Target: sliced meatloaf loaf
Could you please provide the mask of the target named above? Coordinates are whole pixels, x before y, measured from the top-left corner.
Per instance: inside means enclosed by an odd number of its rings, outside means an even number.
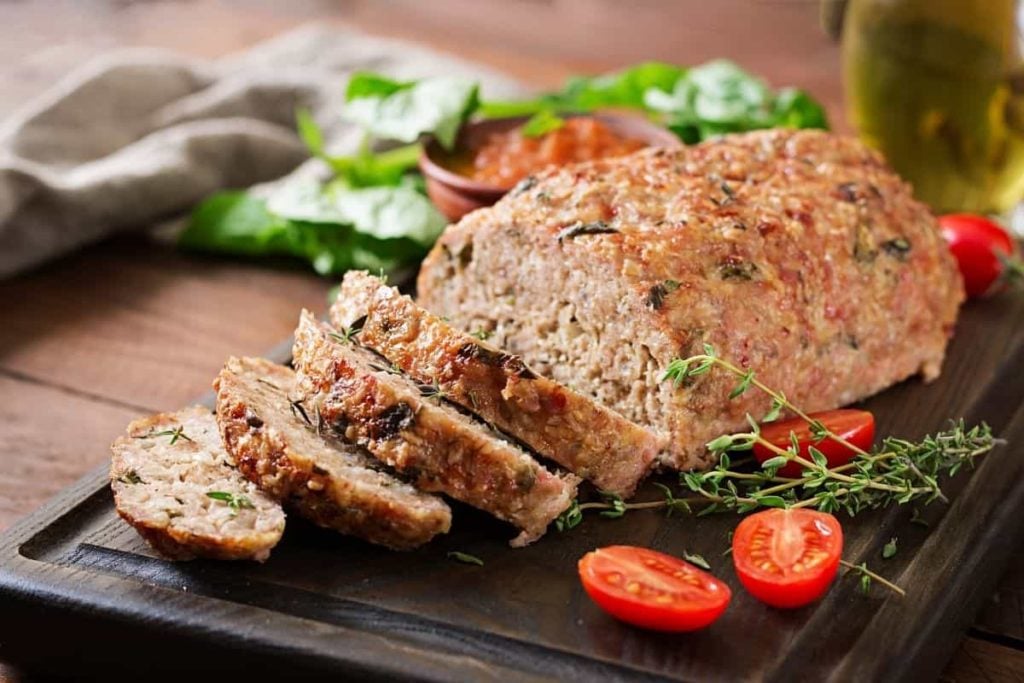
[[[315,524],[396,549],[412,549],[449,530],[451,519],[449,506],[437,496],[422,492],[385,471],[383,466],[361,447],[317,433],[321,429],[315,412],[290,399],[297,386],[294,371],[263,359],[230,358],[214,383],[217,394],[217,418],[226,448],[238,464],[239,470],[266,492]]]
[[[661,446],[659,436],[568,388],[533,372],[517,357],[500,351],[472,335],[459,331],[365,271],[351,271],[345,276],[330,316],[334,325],[342,329],[358,328],[358,343],[376,351],[420,383],[437,386],[445,396],[574,473],[593,482],[600,489],[629,497],[648,471]]]
[[[264,561],[281,538],[285,525],[285,516],[280,505],[242,476],[223,447],[215,418],[209,409],[197,406],[175,413],[158,414],[130,423],[126,434],[112,444],[111,484],[118,513],[161,553],[173,559],[187,560],[199,557],[226,560],[247,559]]]
[[[421,490],[442,492],[511,523],[523,531],[512,543],[521,546],[543,535],[549,523],[572,504],[578,481],[573,475],[554,475],[521,449],[486,426],[467,417],[433,391],[421,387],[369,351],[320,324],[305,310],[296,331],[293,361],[301,378],[301,398],[323,421],[326,427],[365,447],[379,459],[413,479]]]
[[[493,207],[471,213],[444,232],[423,265],[418,281],[419,303],[464,330],[487,329],[495,345],[520,356],[537,372],[592,396],[636,422],[658,428],[670,438],[666,463],[680,469],[708,464],[704,444],[718,434],[744,427],[744,414],[762,415],[770,401],[756,390],[729,400],[736,379],[713,371],[682,387],[659,379],[672,359],[701,353],[705,343],[809,411],[851,403],[919,372],[928,380],[937,376],[963,295],[962,281],[931,214],[875,152],[854,139],[816,131],[775,130],[736,135],[678,150],[650,149],[628,156],[548,170],[522,183]]]

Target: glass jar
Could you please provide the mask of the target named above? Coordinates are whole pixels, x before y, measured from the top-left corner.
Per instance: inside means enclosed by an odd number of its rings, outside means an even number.
[[[1024,69],[1022,43],[1024,8],[1015,0],[850,0],[843,28],[843,66],[849,117],[864,140],[881,151],[898,173],[913,184],[915,194],[938,212],[965,211],[984,213],[1005,213],[1024,197]]]

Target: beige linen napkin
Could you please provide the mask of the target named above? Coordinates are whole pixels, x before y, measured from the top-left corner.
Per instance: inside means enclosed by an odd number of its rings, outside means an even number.
[[[483,67],[413,45],[315,25],[299,29],[244,52],[213,62],[193,60],[154,50],[119,51],[82,67],[0,126],[0,277],[7,277],[119,230],[140,229],[185,213],[208,194],[225,187],[244,187],[288,174],[309,156],[293,131],[296,106],[308,106],[325,129],[330,150],[343,151],[356,147],[359,133],[339,118],[348,73],[371,69],[403,79],[435,75],[460,75],[480,81],[487,97],[508,97],[522,92],[515,82]]]

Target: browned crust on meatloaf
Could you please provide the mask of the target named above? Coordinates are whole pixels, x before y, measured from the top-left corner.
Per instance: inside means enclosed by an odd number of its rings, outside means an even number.
[[[241,472],[267,493],[318,525],[398,550],[414,548],[449,530],[451,521],[450,509],[439,497],[419,491],[389,473],[361,447],[316,433],[313,413],[288,398],[297,389],[294,371],[264,359],[230,358],[214,383],[217,394],[217,417],[227,449],[235,459]]]
[[[359,326],[358,342],[382,355],[420,383],[435,384],[447,399],[459,404],[574,473],[593,482],[600,489],[628,497],[648,471],[662,444],[658,436],[566,387],[534,373],[517,357],[500,351],[469,334],[455,329],[376,277],[361,271],[347,272],[330,316],[335,326],[344,329]]]
[[[524,545],[543,535],[549,523],[572,504],[578,481],[576,476],[553,474],[520,448],[508,442],[484,424],[477,423],[437,397],[425,397],[413,381],[382,366],[379,357],[353,343],[332,338],[330,328],[317,322],[308,311],[304,311],[295,334],[294,363],[301,379],[301,395],[328,426],[365,447],[378,458],[414,480],[421,490],[441,492],[511,523],[523,530],[512,545]]]
[[[175,560],[190,560],[198,557],[225,560],[265,560],[280,539],[285,526],[285,517],[280,505],[262,493],[239,473],[222,445],[214,416],[208,408],[196,406],[174,413],[162,413],[131,422],[125,435],[113,442],[110,476],[116,511],[160,553]],[[210,491],[233,495],[242,503],[233,509],[227,502],[209,497]]]
[[[700,353],[705,342],[739,366],[756,370],[760,379],[808,411],[827,409],[854,402],[918,372],[929,380],[938,374],[963,294],[961,279],[930,212],[876,154],[855,139],[820,132],[775,130],[738,135],[680,150],[651,149],[629,156],[546,171],[490,208],[474,212],[446,230],[423,265],[418,282],[419,303],[464,330],[488,329],[493,344],[519,355],[537,371],[592,396],[634,421],[663,430],[670,437],[667,464],[681,469],[709,463],[703,444],[718,434],[744,427],[744,414],[763,415],[770,402],[756,390],[729,401],[735,379],[716,372],[678,389],[658,378],[672,359]]]

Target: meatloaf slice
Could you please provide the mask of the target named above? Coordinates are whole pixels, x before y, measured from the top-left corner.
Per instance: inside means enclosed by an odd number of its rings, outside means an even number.
[[[377,356],[319,323],[305,310],[295,334],[293,361],[301,377],[300,396],[328,428],[365,447],[379,459],[412,478],[421,490],[441,492],[511,523],[523,530],[512,545],[524,545],[542,536],[550,522],[571,505],[579,480],[573,475],[553,474],[522,450],[485,425],[475,421],[387,365]]]
[[[419,491],[384,470],[383,466],[361,447],[319,434],[314,412],[289,398],[296,388],[296,376],[292,370],[263,359],[230,358],[214,383],[217,394],[217,418],[226,448],[238,464],[239,470],[268,494],[316,524],[395,549],[412,549],[449,530],[451,519],[449,507],[439,497]]]
[[[187,560],[199,557],[226,560],[250,559],[264,561],[281,538],[285,525],[285,516],[280,505],[242,476],[223,447],[214,416],[208,408],[196,406],[174,413],[162,413],[132,422],[124,435],[113,443],[110,475],[115,505],[119,515],[135,528],[156,550],[173,559]]]
[[[341,329],[359,327],[358,342],[384,356],[418,382],[435,385],[447,397],[535,450],[604,490],[630,497],[662,446],[659,437],[591,399],[531,371],[520,358],[499,351],[474,336],[453,328],[374,276],[362,271],[351,271],[345,275],[338,298],[330,311],[333,324]]]
[[[670,436],[666,464],[682,469],[709,464],[704,444],[718,434],[744,428],[744,414],[763,415],[770,400],[753,389],[734,401],[728,397],[737,380],[715,371],[681,387],[660,378],[672,359],[701,353],[706,344],[807,410],[824,410],[856,401],[919,372],[927,379],[937,377],[963,294],[961,279],[930,212],[874,152],[855,139],[816,131],[773,130],[736,135],[678,150],[650,149],[628,156],[547,170],[523,183],[492,207],[471,213],[445,231],[423,264],[417,284],[419,304],[464,330],[488,329],[493,344],[519,356],[539,373],[589,395],[640,424],[652,426]]]

